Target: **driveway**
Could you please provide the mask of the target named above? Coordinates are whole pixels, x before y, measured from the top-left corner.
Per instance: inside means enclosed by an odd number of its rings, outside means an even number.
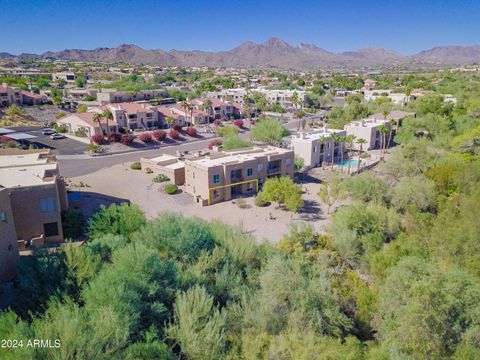
[[[29,142],[39,147],[48,148],[52,149],[53,152],[58,155],[74,155],[83,154],[85,150],[86,146],[84,143],[68,138],[61,139],[57,140],[52,140],[49,135],[43,135],[41,130],[36,130],[32,131],[27,131],[26,133],[37,136]]]

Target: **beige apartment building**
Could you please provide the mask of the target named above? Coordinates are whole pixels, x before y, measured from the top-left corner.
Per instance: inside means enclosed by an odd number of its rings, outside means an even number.
[[[383,139],[384,137],[380,129],[382,126],[386,126],[391,131],[391,125],[389,120],[380,119],[374,118],[369,119],[365,119],[354,121],[344,126],[347,135],[354,135],[358,139],[365,139],[366,143],[362,146],[364,151],[365,150],[379,149],[383,147]],[[354,144],[354,149],[359,150],[360,146],[356,141]],[[389,133],[387,133],[385,137],[387,142],[389,138]]]
[[[309,168],[320,166],[324,163],[330,163],[340,157],[341,153],[346,151],[344,144],[340,142],[336,142],[333,135],[336,134],[339,136],[346,136],[346,130],[329,129],[325,126],[323,130],[311,133],[303,132],[291,136],[291,147],[294,151],[296,155],[304,160],[304,167]]]
[[[75,113],[68,116],[57,121],[57,124],[66,126],[68,132],[72,133],[83,128],[89,136],[97,134],[107,133],[107,120],[103,117],[99,123],[93,120],[94,113],[102,113],[105,109],[109,109],[113,116],[113,120],[108,120],[108,128],[111,133],[118,132],[120,128],[132,130],[141,129],[149,130],[159,127],[163,127],[163,120],[159,115],[157,107],[144,103],[136,103],[132,102],[128,103],[111,104],[93,108],[84,113]]]
[[[165,154],[158,157],[150,159],[146,158],[141,158],[140,162],[143,170],[148,168],[153,171],[155,175],[161,174],[167,176],[171,182],[178,186],[184,185],[185,181],[185,163],[176,156]]]
[[[10,204],[9,194],[6,188],[0,186],[0,283],[6,281],[12,280],[16,274],[16,266],[19,255],[16,233],[12,210]]]
[[[63,241],[61,212],[68,209],[68,203],[65,184],[63,179],[59,177],[58,165],[55,156],[48,150],[29,150],[8,149],[0,151],[0,185],[4,188],[3,192],[7,193],[15,226],[16,238],[21,249],[28,245],[41,246],[46,243]]]
[[[139,101],[152,100],[156,98],[164,97],[168,95],[167,91],[165,89],[143,90],[135,92],[123,91],[115,89],[102,88],[96,93],[97,101],[104,103],[119,103],[124,102]]]
[[[288,176],[293,177],[294,171],[294,154],[292,150],[273,147],[255,148],[246,150],[227,152],[222,152],[206,155],[193,157],[185,159],[185,191],[193,196],[196,203],[205,206],[229,200],[245,194],[254,194],[260,189],[265,180],[271,177]]]

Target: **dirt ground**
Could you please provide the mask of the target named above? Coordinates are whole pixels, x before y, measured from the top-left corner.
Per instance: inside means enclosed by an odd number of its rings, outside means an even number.
[[[326,207],[319,202],[318,193],[320,185],[316,178],[308,177],[300,181],[303,190],[304,208],[298,213],[293,215],[274,204],[262,208],[255,206],[253,197],[246,197],[247,208],[241,209],[237,206],[235,200],[221,203],[206,207],[201,207],[193,202],[192,197],[180,188],[176,195],[168,195],[163,192],[164,183],[158,184],[151,182],[155,174],[147,174],[142,170],[130,170],[130,163],[123,163],[86,175],[70,179],[70,190],[82,192],[82,200],[76,206],[85,210],[86,214],[90,214],[98,205],[126,201],[136,204],[143,210],[148,218],[155,218],[165,212],[176,212],[188,217],[195,216],[205,220],[212,220],[217,219],[229,224],[239,226],[254,236],[259,242],[265,240],[273,242],[279,241],[285,233],[289,232],[289,223],[297,224],[303,222],[310,224],[318,231],[323,231],[329,223]]]

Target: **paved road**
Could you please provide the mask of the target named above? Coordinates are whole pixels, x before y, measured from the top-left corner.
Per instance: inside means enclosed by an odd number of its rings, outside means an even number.
[[[206,149],[212,138],[209,139],[175,145],[153,150],[137,151],[121,154],[114,155],[116,154],[95,157],[91,157],[86,159],[66,159],[60,157],[59,162],[60,175],[68,177],[75,177],[91,173],[99,170],[105,167],[108,167],[125,162],[130,162],[137,161],[142,157],[152,158],[164,154],[175,154],[176,150],[194,152],[194,151]]]
[[[152,158],[164,154],[170,154],[174,155],[177,151],[187,151],[192,152],[207,149],[208,144],[213,140],[210,137],[209,139],[163,147],[160,149],[129,152],[131,153],[107,155],[98,157],[80,158],[75,158],[71,159],[59,157],[59,163],[60,175],[68,177],[75,177],[95,172],[103,168],[108,167],[125,162],[130,162],[137,161],[142,157]],[[284,125],[291,130],[296,129],[297,120],[291,120]],[[245,131],[240,134],[240,138],[249,139],[250,135],[249,131]]]

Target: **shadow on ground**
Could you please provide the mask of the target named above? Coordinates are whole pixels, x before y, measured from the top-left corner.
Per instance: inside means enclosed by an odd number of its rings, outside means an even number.
[[[130,200],[106,195],[94,192],[84,191],[70,191],[68,194],[69,203],[69,207],[82,212],[86,218],[92,216],[100,207],[101,204],[107,207],[112,204],[118,204],[125,203],[130,204]]]

